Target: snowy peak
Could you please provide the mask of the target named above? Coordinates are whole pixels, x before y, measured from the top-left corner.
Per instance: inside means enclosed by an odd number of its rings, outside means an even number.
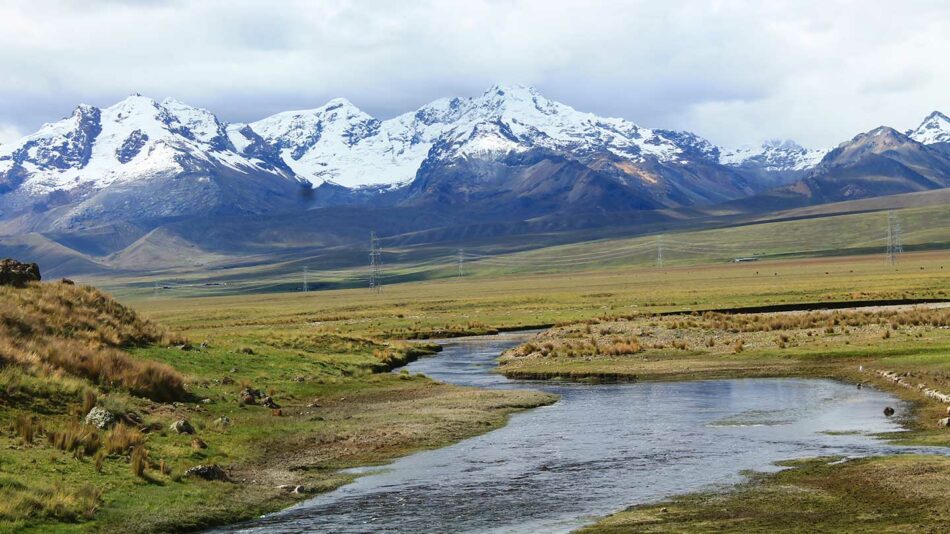
[[[97,190],[118,182],[130,182],[221,164],[239,171],[274,168],[268,163],[241,157],[231,142],[224,124],[211,112],[169,98],[159,102],[138,94],[133,94],[111,106],[101,109],[86,105],[79,106],[70,117],[44,125],[38,132],[4,148],[0,153],[0,181],[10,190],[21,186],[29,194],[43,194],[58,190],[68,191],[82,187]]]
[[[950,143],[950,118],[938,111],[933,111],[930,115],[929,114],[917,128],[906,132],[909,137],[922,144]]]
[[[755,168],[770,172],[790,172],[807,170],[816,166],[828,151],[826,150],[808,149],[791,140],[769,140],[756,147],[748,146],[723,151],[719,161],[723,164],[743,168]]]

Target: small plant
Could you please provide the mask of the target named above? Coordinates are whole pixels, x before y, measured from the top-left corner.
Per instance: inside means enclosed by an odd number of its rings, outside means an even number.
[[[131,450],[144,444],[145,438],[141,431],[123,424],[117,424],[107,435],[105,441],[105,448],[108,454],[116,454],[125,455]]]
[[[87,414],[97,405],[98,399],[96,393],[89,389],[83,390],[82,407],[82,413]]]
[[[22,415],[17,417],[13,424],[13,428],[17,435],[27,444],[32,444],[34,441],[34,437],[35,429],[33,416],[29,415]]]
[[[131,470],[134,475],[138,477],[143,477],[148,459],[148,451],[141,444],[135,446],[132,451],[130,461]]]

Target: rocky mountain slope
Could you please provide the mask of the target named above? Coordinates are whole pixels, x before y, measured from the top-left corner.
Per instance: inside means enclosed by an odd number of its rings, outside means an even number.
[[[940,140],[940,131],[926,126],[935,117],[936,113],[928,117],[920,127],[906,135],[886,126],[882,126],[858,135],[827,153],[818,164],[802,179],[790,185],[739,201],[748,206],[761,205],[774,209],[923,191],[950,187],[950,158],[940,142],[925,144],[917,140],[930,141]]]

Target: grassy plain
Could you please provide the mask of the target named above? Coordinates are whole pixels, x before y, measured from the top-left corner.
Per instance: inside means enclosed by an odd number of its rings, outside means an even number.
[[[667,238],[666,265],[655,267],[655,238],[607,240],[476,259],[466,264],[465,278],[450,276],[455,266],[418,267],[392,262],[387,280],[405,280],[374,295],[362,288],[302,293],[289,273],[307,263],[297,262],[273,271],[260,267],[246,267],[211,278],[193,273],[168,273],[159,277],[82,280],[106,287],[142,316],[188,342],[190,351],[156,338],[112,347],[136,360],[166,365],[183,378],[188,397],[176,403],[136,396],[122,383],[105,384],[84,376],[63,376],[63,386],[34,407],[7,402],[0,405],[0,425],[8,430],[0,436],[0,491],[7,508],[0,507],[0,526],[28,530],[182,530],[246,518],[298,501],[302,496],[280,488],[301,486],[304,494],[327,490],[348,481],[340,468],[379,463],[415,450],[442,445],[503,425],[509,413],[554,401],[550,396],[529,392],[473,390],[435,383],[425,377],[385,372],[393,366],[434,349],[430,343],[412,344],[405,342],[593,320],[602,323],[654,313],[780,303],[905,298],[950,298],[950,254],[945,233],[916,229],[946,221],[946,206],[903,210],[908,248],[928,249],[904,254],[896,267],[883,262],[880,255],[847,255],[877,247],[880,213],[835,217],[837,230],[811,219],[698,232]],[[948,373],[944,337],[897,332],[891,345],[876,342],[877,329],[862,339],[857,330],[823,338],[824,346],[778,348],[770,333],[762,348],[716,358],[730,362],[759,356],[777,365],[776,374],[794,374],[806,364],[819,368],[837,358],[853,366],[873,350],[888,369]],[[93,390],[100,405],[142,415],[149,461],[142,477],[133,473],[133,454],[109,454],[98,471],[94,459],[63,451],[40,438],[28,443],[18,422],[26,415],[38,414],[37,436],[75,422],[86,390]],[[232,482],[213,482],[180,477],[186,468],[211,462],[225,467]],[[280,410],[239,403],[239,392],[249,386],[273,397]],[[6,376],[5,390],[15,392],[47,379],[45,374]],[[196,427],[196,436],[172,433],[168,424],[184,417]],[[940,430],[920,428],[916,438],[933,444],[946,442]],[[341,285],[353,283],[362,273],[354,269],[331,273]],[[921,402],[919,422],[933,420],[936,407]],[[760,253],[758,262],[733,264],[728,258]],[[154,290],[154,281],[172,278],[167,289]],[[721,376],[744,376],[735,369],[724,369]],[[898,388],[900,394],[914,400],[916,392]],[[679,348],[671,362],[689,352]],[[192,445],[195,436],[207,446]]]

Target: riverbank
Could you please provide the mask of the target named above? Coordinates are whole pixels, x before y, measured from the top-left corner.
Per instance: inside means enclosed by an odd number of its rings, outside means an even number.
[[[860,310],[811,311],[738,315],[713,313],[693,315],[646,316],[617,321],[591,321],[554,328],[507,352],[500,360],[505,376],[529,379],[658,381],[746,377],[814,377],[831,378],[886,390],[909,402],[910,411],[896,414],[908,430],[882,436],[901,444],[950,445],[950,430],[945,419],[950,413],[950,308],[939,306],[899,306]],[[950,485],[950,459],[940,456],[887,456],[840,462],[817,459],[783,464],[791,469],[775,474],[752,474],[750,481],[735,488],[683,496],[611,515],[583,532],[660,532],[699,531],[751,532],[788,531],[792,532],[873,530],[944,531],[950,519],[945,509],[946,488]]]
[[[638,506],[616,514],[580,531],[581,534],[657,533],[668,532],[916,532],[947,532],[950,528],[950,510],[946,505],[947,489],[950,485],[950,457],[909,455],[865,458],[845,461],[835,458],[820,458],[780,463],[789,469],[773,474],[751,474],[749,481],[731,489],[687,495],[644,506]]]
[[[409,343],[311,331],[307,329],[255,331],[244,335],[202,335],[190,328],[185,335],[164,330],[92,288],[55,283],[0,289],[0,345],[5,364],[0,380],[0,492],[0,530],[47,532],[97,531],[116,532],[154,532],[187,531],[254,518],[350,482],[354,476],[340,472],[345,468],[381,464],[420,450],[442,447],[505,425],[510,414],[554,402],[555,396],[529,391],[493,391],[442,384],[420,375],[388,372],[392,368],[437,351],[434,343]],[[202,467],[213,476],[190,475],[192,469]],[[94,421],[85,416],[95,410],[104,415]]]
[[[938,421],[946,416],[947,404],[941,394],[950,393],[950,309],[946,305],[879,307],[871,309],[745,314],[710,313],[666,316],[644,315],[618,320],[594,320],[560,326],[538,334],[535,338],[500,357],[500,371],[510,378],[621,381],[770,377],[804,377],[831,378],[881,387],[915,403],[913,414],[902,414],[912,432],[902,436],[900,441],[933,444],[950,444],[950,429],[938,429]],[[903,383],[894,382],[895,375],[905,376]]]

